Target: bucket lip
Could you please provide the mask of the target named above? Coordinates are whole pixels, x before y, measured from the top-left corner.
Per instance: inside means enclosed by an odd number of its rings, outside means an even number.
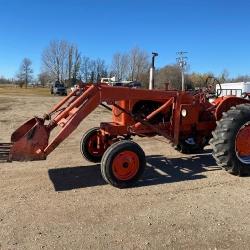
[[[46,126],[41,118],[32,118],[26,122],[15,131],[12,135],[12,142],[13,144],[10,150],[9,159],[12,161],[27,161],[42,160],[46,159],[46,154],[43,150],[48,146],[49,138],[49,132]]]
[[[27,134],[32,128],[38,124],[41,119],[37,117],[34,117],[28,120],[24,123],[12,133],[11,138],[11,142],[13,143],[17,141]],[[24,131],[24,132],[22,131],[23,129]],[[28,124],[31,123],[30,125]],[[27,129],[26,127],[27,125]]]

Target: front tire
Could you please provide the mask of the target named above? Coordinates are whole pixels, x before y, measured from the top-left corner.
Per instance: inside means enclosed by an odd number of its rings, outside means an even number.
[[[249,124],[250,118],[250,104],[242,104],[235,107],[231,107],[231,109],[224,113],[220,121],[217,122],[217,126],[214,132],[212,133],[213,137],[210,141],[213,151],[213,156],[218,164],[220,166],[224,169],[230,173],[234,175],[246,175],[250,174],[250,143],[248,143],[250,134],[250,128]]]
[[[97,147],[98,145],[98,135],[99,129],[98,127],[94,127],[86,132],[83,136],[80,143],[80,150],[84,158],[91,162],[97,163],[101,161],[105,148],[103,143],[100,143],[99,147]]]
[[[145,154],[141,147],[134,142],[128,140],[124,140],[115,143],[110,146],[104,154],[101,163],[101,172],[104,180],[110,184],[115,187],[121,188],[125,188],[133,186],[136,182],[142,175],[144,171],[146,164]]]

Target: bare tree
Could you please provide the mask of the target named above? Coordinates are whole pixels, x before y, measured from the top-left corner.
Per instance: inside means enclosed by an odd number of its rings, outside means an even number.
[[[0,76],[0,84],[13,84],[13,80],[5,78],[4,76]]]
[[[67,74],[68,78],[67,81],[69,85],[73,85],[75,84],[80,72],[81,61],[81,57],[77,47],[76,45],[69,45],[68,48],[68,57],[67,66],[66,71],[67,69]]]
[[[70,80],[72,77],[73,59],[74,50],[74,46],[70,45],[72,46],[69,46],[68,51],[68,58],[67,67],[67,71],[68,79]]]
[[[94,73],[95,77],[94,81],[99,82],[100,82],[101,78],[103,77],[107,77],[108,73],[107,74],[107,69],[105,61],[99,58],[94,61],[95,69]]]
[[[38,79],[40,83],[43,87],[50,82],[51,79],[49,73],[47,72],[42,72],[38,75]]]
[[[202,88],[207,87],[206,82],[206,81],[209,76],[213,76],[215,75],[211,72],[205,73],[199,73],[193,72],[193,73],[186,75],[186,81],[185,81],[187,85],[192,86],[194,88]]]
[[[102,77],[107,77],[108,73],[107,72],[107,67],[105,61],[101,59],[91,60],[89,57],[83,56],[81,60],[81,74],[83,81],[88,82],[98,82],[100,81]]]
[[[73,60],[72,76],[75,81],[79,76],[80,79],[80,74],[81,60],[81,56],[79,52],[77,47],[75,47],[74,55]]]
[[[173,89],[181,89],[181,76],[179,67],[176,65],[168,65],[164,67],[157,71],[156,72],[156,79],[155,79],[158,88],[165,88],[165,83],[169,83],[170,86],[169,87]]]
[[[17,78],[18,78],[20,87],[23,87],[21,86],[25,85],[26,89],[28,84],[32,79],[33,70],[31,66],[32,64],[31,60],[28,58],[24,58],[20,66],[19,73],[18,71]]]
[[[49,73],[50,75],[54,80],[63,81],[66,79],[67,69],[67,62],[69,47],[70,47],[68,42],[61,40],[63,41],[51,41],[48,47],[43,51],[42,58],[42,62],[43,70]]]
[[[229,78],[229,73],[227,69],[224,69],[221,74],[220,74],[218,78],[220,82],[223,82],[221,83],[226,82],[230,81]]]
[[[140,75],[148,71],[150,63],[149,62],[149,57],[147,53],[147,52],[144,51],[137,47],[136,47],[132,49],[131,50],[129,53],[129,76],[130,80],[135,81],[139,81],[140,79]]]
[[[246,82],[250,81],[250,75],[240,75],[230,80],[232,82]]]
[[[81,59],[81,65],[80,69],[81,77],[84,82],[89,82],[91,77],[91,61],[89,57],[83,56]]]
[[[129,65],[128,66],[129,61],[129,57],[127,54],[123,54],[119,52],[118,52],[113,55],[111,70],[112,72],[115,76],[118,81],[119,81],[127,79],[128,75]]]

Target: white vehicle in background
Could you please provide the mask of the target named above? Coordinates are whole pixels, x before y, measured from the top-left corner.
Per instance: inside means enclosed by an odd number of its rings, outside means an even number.
[[[246,93],[250,93],[250,82],[237,82],[233,83],[221,83],[221,89],[220,91],[220,87],[217,83],[216,88],[216,93],[220,94],[219,95],[219,97],[224,96],[229,96],[231,95],[239,97],[244,97],[248,94]]]
[[[142,86],[143,85],[139,82],[135,81],[117,81],[115,77],[111,77],[113,78],[101,78],[101,83],[106,83],[112,86],[120,86],[132,88],[141,88]]]
[[[101,78],[101,83],[106,83],[112,86],[113,86],[113,84],[117,82],[116,79],[116,77],[111,77],[113,78]]]
[[[116,78],[114,77],[110,78],[101,78],[101,83],[105,83],[111,86],[120,86],[132,88],[141,88],[142,86],[143,85],[139,82],[135,81],[116,81]],[[72,92],[76,90],[78,86],[77,84],[72,87],[71,86],[71,90]]]

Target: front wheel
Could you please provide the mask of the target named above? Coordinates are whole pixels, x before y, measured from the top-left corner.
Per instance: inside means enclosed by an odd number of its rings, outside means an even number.
[[[145,153],[139,145],[134,142],[128,140],[124,140],[115,143],[110,146],[104,154],[101,163],[101,172],[103,177],[105,181],[114,186],[120,188],[125,188],[134,185],[137,180],[141,177],[144,171],[146,163],[145,157]]]
[[[235,107],[233,107],[222,116],[221,120],[217,123],[217,127],[213,133],[213,137],[210,142],[213,150],[213,155],[218,165],[225,169],[230,173],[236,175],[246,175],[250,174],[250,140],[249,142],[250,134],[250,104],[242,104]]]
[[[98,143],[98,135],[99,129],[98,127],[94,127],[86,132],[83,136],[80,143],[80,149],[82,154],[84,158],[91,162],[97,163],[101,161],[103,154],[105,150],[104,144],[101,142]]]

